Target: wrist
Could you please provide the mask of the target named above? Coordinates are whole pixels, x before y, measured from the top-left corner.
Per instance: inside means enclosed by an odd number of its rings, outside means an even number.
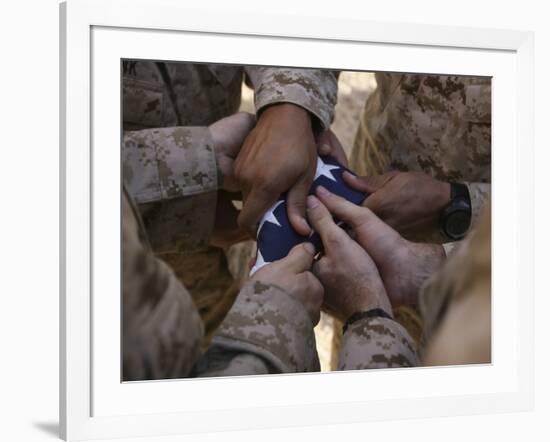
[[[383,310],[389,316],[393,318],[393,310],[385,289],[382,285],[375,292],[371,291],[365,296],[360,296],[360,301],[351,306],[348,311],[344,312],[344,316],[348,318],[358,312],[374,310]]]
[[[418,297],[421,288],[430,277],[439,270],[446,260],[446,255],[443,246],[439,244],[417,243],[406,241],[405,247],[400,248],[400,249],[393,259],[397,262],[400,269],[400,275],[395,285],[392,285],[392,301],[399,305],[413,306],[418,305]]]
[[[436,199],[436,205],[437,210],[438,215],[442,209],[443,210],[448,205],[451,200],[451,185],[447,182],[437,181],[436,191],[435,195]]]
[[[431,244],[429,245],[432,250],[432,256],[434,257],[434,261],[436,269],[437,270],[443,263],[446,260],[447,254],[443,244]]]
[[[210,127],[206,127],[206,137],[213,153],[214,161],[216,169],[217,181],[217,189],[223,189],[224,175],[225,175],[224,170],[223,149],[221,146],[222,143],[216,137],[216,132]]]
[[[263,109],[258,121],[262,123],[262,120],[273,118],[282,119],[288,119],[293,124],[300,124],[312,126],[312,121],[311,114],[307,110],[300,106],[292,103],[282,102],[284,103],[277,103],[270,105]]]
[[[379,308],[375,308],[377,309],[372,309],[364,311],[359,311],[355,313],[348,317],[343,326],[342,334],[345,334],[349,326],[358,321],[363,319],[372,318],[384,318],[394,320],[393,316],[390,316],[387,312]]]

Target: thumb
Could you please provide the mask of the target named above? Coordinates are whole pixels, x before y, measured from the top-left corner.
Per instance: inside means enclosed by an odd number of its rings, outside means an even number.
[[[317,139],[318,151],[319,155],[325,156],[327,155],[331,156],[337,160],[341,164],[347,167],[348,165],[348,161],[344,150],[341,143],[332,130],[328,129],[321,133]]]
[[[312,265],[315,254],[315,249],[312,243],[306,242],[305,243],[299,244],[293,247],[287,256],[279,261],[284,268],[296,274],[298,274],[310,269]]]
[[[294,229],[300,234],[304,236],[309,234],[311,229],[305,218],[306,210],[306,201],[313,179],[308,176],[302,176],[298,182],[288,191],[286,202],[289,221]]]
[[[383,207],[383,202],[387,199],[383,192],[372,193],[363,201],[362,206],[368,208],[378,216],[382,216],[381,211]]]

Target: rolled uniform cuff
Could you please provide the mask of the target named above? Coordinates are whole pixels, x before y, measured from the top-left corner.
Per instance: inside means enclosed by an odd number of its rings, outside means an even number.
[[[359,320],[350,324],[343,336],[339,360],[338,370],[351,370],[418,366],[419,362],[414,342],[403,326],[391,319],[380,317],[373,317]]]
[[[328,129],[334,117],[334,109],[337,99],[337,79],[335,74],[331,71],[315,69],[290,69],[256,67],[247,69],[247,74],[251,78],[255,91],[255,101],[256,111],[260,112],[266,106],[277,103],[293,103],[305,109],[317,117],[322,129]]]
[[[483,207],[489,202],[490,198],[491,184],[487,183],[481,183],[467,182],[463,184],[465,184],[468,188],[470,199],[472,212],[471,217],[470,230],[476,225]]]
[[[214,225],[218,180],[214,147],[210,132],[207,127],[173,127],[169,128],[148,129],[125,133],[123,143],[123,178],[126,188],[137,203],[144,220],[152,247],[156,253],[168,253],[189,252],[207,245]]]
[[[232,351],[252,354],[264,360],[278,373],[319,371],[320,367],[316,347],[312,321],[302,305],[280,288],[257,281],[251,281],[245,285],[239,294],[236,301],[212,341],[212,345],[217,345]]]

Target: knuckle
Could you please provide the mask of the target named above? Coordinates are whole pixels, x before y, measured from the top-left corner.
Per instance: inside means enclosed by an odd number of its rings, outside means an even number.
[[[340,245],[341,241],[340,235],[338,233],[336,229],[331,229],[331,230],[327,232],[325,236],[326,246],[333,247],[337,247]]]
[[[259,177],[255,177],[250,181],[255,183],[257,190],[261,193],[270,195],[275,193],[279,193],[277,186],[273,180],[269,178],[264,175]]]
[[[249,230],[249,233],[255,234],[255,228],[253,215],[254,215],[250,210],[246,210],[243,208],[238,217],[237,222],[238,226],[247,230]]]
[[[304,272],[298,276],[301,290],[306,293],[310,293],[311,283],[311,281],[308,275],[309,272]]]
[[[312,297],[317,303],[322,298],[324,290],[322,285],[318,279],[317,279],[313,273],[308,271],[304,274],[306,274],[307,283],[310,290],[311,295],[312,293]]]
[[[369,216],[369,210],[368,208],[358,207],[359,210],[355,211],[352,215],[351,220],[350,220],[353,226],[354,227],[358,227],[368,223],[370,217]]]
[[[304,273],[307,285],[311,287],[315,286],[315,285],[317,281],[316,277],[309,271],[305,272]]]
[[[326,257],[323,257],[318,263],[318,268],[320,273],[323,274],[327,274],[333,266],[330,260]]]
[[[316,274],[321,281],[328,281],[330,278],[331,273],[331,269],[333,269],[333,266],[328,263],[328,261],[323,261],[319,266]]]

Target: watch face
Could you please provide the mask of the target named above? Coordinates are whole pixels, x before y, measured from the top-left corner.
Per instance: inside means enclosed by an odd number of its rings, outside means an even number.
[[[459,239],[463,237],[467,231],[469,227],[470,221],[470,215],[469,211],[465,210],[456,210],[449,214],[446,221],[446,231],[447,235],[454,239]]]

